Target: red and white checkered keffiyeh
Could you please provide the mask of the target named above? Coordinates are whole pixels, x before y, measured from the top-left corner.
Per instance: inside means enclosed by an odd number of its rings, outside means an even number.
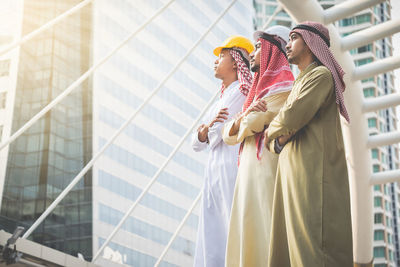
[[[252,84],[252,77],[251,73],[249,69],[243,60],[242,56],[239,52],[235,50],[236,48],[232,49],[228,49],[231,55],[235,61],[237,66],[237,73],[239,84],[239,89],[244,96],[247,96]],[[222,84],[220,97],[222,97],[223,93],[225,89],[224,85]],[[241,51],[241,53],[245,56],[247,55],[247,51]]]
[[[330,37],[329,36],[329,30],[325,26],[321,24],[316,22],[306,21],[294,27],[291,32],[295,32],[301,35],[306,44],[314,55],[323,65],[329,69],[332,74],[334,80],[336,97],[336,103],[338,104],[341,115],[350,123],[350,120],[344,101],[343,93],[345,89],[345,84],[343,80],[344,72],[342,68],[336,60],[333,55],[329,48]]]
[[[252,84],[253,79],[250,71],[246,64],[244,62],[239,52],[233,49],[229,51],[235,61],[237,66],[237,70],[238,80],[240,85],[239,89],[242,93],[243,95],[247,96]]]
[[[285,55],[277,46],[262,38],[257,39],[261,42],[260,67],[259,72],[256,72],[254,78],[252,86],[243,106],[243,111],[245,111],[251,104],[254,100],[257,100],[266,96],[280,93],[290,91],[292,88],[294,77],[292,73],[287,59]],[[261,159],[262,143],[264,134],[263,132],[255,134],[256,144],[257,158]],[[240,149],[241,152],[243,146],[243,142]]]

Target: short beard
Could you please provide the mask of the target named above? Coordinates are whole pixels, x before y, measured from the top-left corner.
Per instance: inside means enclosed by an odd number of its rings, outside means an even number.
[[[259,65],[254,65],[252,66],[251,67],[251,71],[254,72],[258,72],[260,68]]]
[[[292,57],[293,58],[288,58],[288,62],[291,64],[293,64],[298,65],[296,63],[296,59]]]

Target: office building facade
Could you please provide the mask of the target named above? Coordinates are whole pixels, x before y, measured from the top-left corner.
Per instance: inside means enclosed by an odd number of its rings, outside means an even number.
[[[215,59],[212,50],[231,34],[240,34],[251,38],[253,13],[250,1],[237,1],[172,76],[105,153],[93,169],[94,193],[93,197],[94,217],[94,251],[100,247],[116,225],[175,147],[207,103],[220,88],[220,81],[214,78],[213,67]],[[104,145],[111,136],[159,84],[185,55],[224,9],[228,6],[229,1],[208,1],[175,1],[167,9],[106,63],[93,77],[94,95],[94,152]],[[199,192],[202,185],[207,153],[193,153],[188,138],[158,178],[156,182],[105,250],[99,262],[113,261],[136,266],[152,266],[162,251]],[[100,58],[125,38],[167,1],[143,1],[116,1],[112,3],[102,0],[96,2],[94,13],[94,61]],[[167,266],[191,266],[193,260],[199,211],[198,207],[188,220],[167,254],[162,265]]]
[[[4,178],[0,222],[2,229],[12,233],[17,226],[22,226],[26,229],[39,217],[90,159],[92,154],[92,88],[88,79],[9,146]],[[21,127],[84,72],[88,69],[91,59],[91,6],[87,6],[75,14],[67,18],[50,29],[43,32],[33,39],[20,46],[15,87],[9,90],[15,94],[15,100],[9,104],[13,106],[12,119],[7,126],[12,128],[7,137]],[[55,210],[33,233],[30,238],[34,241],[73,255],[80,253],[90,259],[92,255],[92,173],[88,173],[84,178],[68,195]],[[21,35],[26,35],[58,15],[78,4],[78,0],[62,1],[39,1],[28,0],[17,2],[22,3],[21,9]]]
[[[4,168],[4,186],[0,216],[0,226],[11,233],[18,224],[28,228],[111,137],[184,56],[231,1],[188,1],[178,0],[173,3],[98,69],[73,92],[12,143],[5,157],[7,162]],[[215,59],[212,50],[231,34],[239,34],[252,38],[254,13],[251,1],[239,0],[234,4],[193,52],[163,85],[160,90],[97,161],[93,167],[31,236],[34,241],[73,255],[82,254],[86,260],[90,260],[166,159],[212,97],[220,88],[220,81],[214,78],[213,67]],[[17,130],[93,65],[100,60],[168,1],[161,0],[139,1],[118,0],[114,1],[96,0],[20,47],[15,66],[15,85],[10,87],[10,91],[15,92],[11,120],[7,125],[10,129],[5,138]],[[152,267],[202,187],[207,152],[193,153],[188,138],[104,251],[96,263],[104,266],[123,265]],[[20,7],[20,34],[25,35],[65,11],[82,2],[77,0],[24,0]],[[187,266],[192,265],[196,235],[199,207],[196,207],[160,266]]]

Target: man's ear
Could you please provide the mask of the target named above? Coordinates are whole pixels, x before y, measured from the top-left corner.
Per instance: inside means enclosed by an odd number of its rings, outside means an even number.
[[[237,69],[237,65],[236,61],[234,61],[233,68],[234,69],[236,70]]]

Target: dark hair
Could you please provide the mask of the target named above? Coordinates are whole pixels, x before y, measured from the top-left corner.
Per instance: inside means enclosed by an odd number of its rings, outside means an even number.
[[[248,60],[244,57],[242,51],[238,49],[232,48],[224,48],[220,51],[229,50],[233,50],[237,52],[238,52],[245,64],[246,64],[247,68],[250,68],[250,64]]]
[[[246,64],[247,68],[250,68],[250,64],[249,62],[244,56],[242,52],[243,51],[241,51],[237,49],[232,49],[236,51],[240,54],[240,55],[245,64]]]
[[[292,30],[292,31],[296,29],[302,29],[313,32],[314,33],[320,36],[325,43],[326,43],[329,48],[330,46],[330,40],[323,34],[317,29],[311,26],[303,24],[297,24]]]
[[[321,61],[312,53],[313,60],[319,65],[317,66],[323,65]]]

